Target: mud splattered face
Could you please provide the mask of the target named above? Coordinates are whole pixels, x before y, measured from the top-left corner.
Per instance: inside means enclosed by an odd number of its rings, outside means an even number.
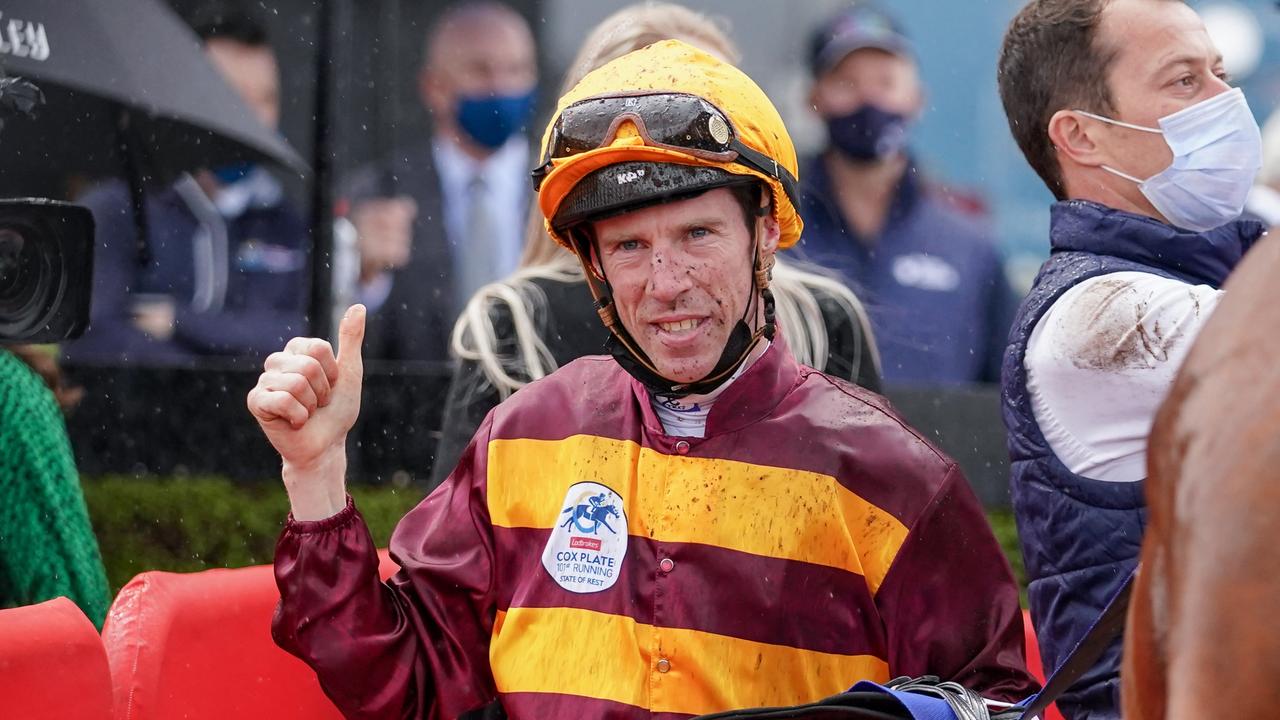
[[[593,223],[599,262],[611,286],[620,321],[665,378],[678,382],[693,382],[712,372],[737,321],[744,316],[753,295],[750,229],[745,224],[743,210],[729,189],[719,188],[690,199],[658,205]],[[776,248],[779,234],[776,222],[768,216],[759,225],[761,252],[771,254]]]

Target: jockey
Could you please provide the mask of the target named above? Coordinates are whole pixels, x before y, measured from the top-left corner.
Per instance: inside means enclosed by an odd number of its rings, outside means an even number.
[[[296,340],[270,361],[248,404],[283,459],[292,512],[277,549],[276,574],[283,598],[272,628],[277,643],[313,666],[330,697],[348,717],[460,717],[491,708],[511,718],[692,716],[738,708],[798,704],[843,691],[857,681],[934,674],[1002,700],[1020,700],[1035,689],[1025,667],[1018,587],[958,466],[903,423],[880,397],[797,363],[775,327],[768,275],[776,250],[796,244],[803,226],[795,208],[795,148],[776,110],[756,84],[735,67],[679,41],[662,41],[600,67],[559,100],[534,177],[548,230],[581,260],[611,338],[610,357],[583,357],[517,392],[488,415],[447,481],[403,519],[390,543],[401,569],[387,584],[378,583],[376,549],[343,484],[345,435],[358,412],[362,319],[359,305],[344,319],[338,356],[321,340]],[[590,532],[559,517],[586,499],[617,533]]]

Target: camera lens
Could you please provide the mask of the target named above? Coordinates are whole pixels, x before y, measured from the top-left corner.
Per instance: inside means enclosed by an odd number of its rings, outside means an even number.
[[[0,344],[60,342],[78,337],[88,325],[90,293],[92,283],[94,224],[90,210],[72,204],[37,198],[0,199]]]
[[[44,327],[59,300],[62,263],[56,243],[40,242],[41,230],[31,223],[0,225],[0,336],[19,336]]]

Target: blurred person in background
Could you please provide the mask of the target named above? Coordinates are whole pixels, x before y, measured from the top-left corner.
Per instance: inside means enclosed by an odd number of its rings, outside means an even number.
[[[446,479],[487,412],[513,392],[578,357],[605,353],[608,333],[601,325],[578,260],[549,237],[538,208],[530,208],[526,241],[520,269],[501,281],[481,288],[470,300],[454,328],[450,349],[461,360],[451,383],[429,488]],[[776,260],[772,287],[782,332],[800,362],[877,392],[880,388],[879,360],[869,322],[859,299],[840,282]],[[717,20],[674,3],[645,3],[625,7],[599,23],[585,40],[563,81],[561,93],[567,93],[586,73],[625,54],[662,39],[680,39],[735,64],[740,58],[739,52]]]
[[[432,123],[432,136],[396,150],[391,158],[358,170],[344,189],[359,256],[358,287],[345,295],[369,308],[365,353],[372,359],[441,361],[448,358],[449,332],[462,307],[479,287],[515,271],[521,257],[525,216],[530,200],[528,170],[532,160],[526,130],[534,108],[538,63],[533,36],[525,19],[508,5],[492,0],[475,0],[448,7],[426,35],[423,65],[418,76],[418,93]]]
[[[304,221],[286,199],[279,181],[260,165],[239,163],[188,174],[171,186],[145,195],[147,264],[140,256],[131,195],[125,180],[110,180],[93,189],[78,201],[93,211],[97,234],[90,326],[81,339],[64,345],[68,361],[99,363],[184,363],[201,356],[267,356],[282,340],[304,329],[308,237]],[[236,4],[218,2],[205,5],[189,19],[211,62],[266,126],[275,129],[279,119],[279,70],[263,25]]]
[[[29,605],[64,595],[75,602],[100,631],[111,600],[105,570],[89,518],[62,413],[77,401],[79,391],[66,388],[50,348],[18,345],[0,348],[0,608]]]
[[[1229,85],[1222,58],[1196,12],[1181,0],[1032,0],[1012,20],[1004,39],[996,76],[1011,132],[1025,157],[1059,201],[1050,208],[1050,259],[1043,265],[1014,322],[1003,371],[1003,411],[1012,463],[1012,499],[1028,575],[1030,608],[1047,672],[1059,667],[1136,568],[1146,519],[1147,442],[1152,422],[1196,336],[1222,296],[1222,282],[1264,231],[1262,223],[1238,220],[1260,164],[1261,135],[1242,92]],[[1056,701],[1069,720],[1119,718],[1121,709],[1118,676],[1122,642],[1117,637],[1098,663]]]
[[[910,45],[892,18],[873,5],[859,2],[835,15],[813,31],[808,52],[813,79],[809,103],[828,128],[828,146],[817,155],[802,162],[803,209],[807,230],[799,251],[805,259],[836,272],[867,302],[881,352],[885,382],[918,385],[998,381],[1000,362],[1015,301],[996,245],[983,221],[940,188],[925,182],[909,149],[911,130],[924,108],[924,92]]]

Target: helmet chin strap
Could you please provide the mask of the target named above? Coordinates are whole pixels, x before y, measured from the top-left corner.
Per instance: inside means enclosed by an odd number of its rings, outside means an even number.
[[[709,393],[723,383],[744,363],[761,338],[772,341],[776,335],[775,306],[769,284],[774,263],[773,257],[762,259],[759,249],[757,228],[752,225],[753,284],[747,308],[732,330],[716,366],[703,378],[690,382],[677,382],[664,376],[619,320],[608,280],[592,260],[590,240],[579,231],[573,233],[575,247],[601,320],[611,334],[608,349],[620,366],[656,394],[675,396]],[[757,294],[763,303],[764,313],[763,324],[753,331],[747,324],[747,317],[755,315]],[[766,205],[757,212],[762,216],[770,210]]]

